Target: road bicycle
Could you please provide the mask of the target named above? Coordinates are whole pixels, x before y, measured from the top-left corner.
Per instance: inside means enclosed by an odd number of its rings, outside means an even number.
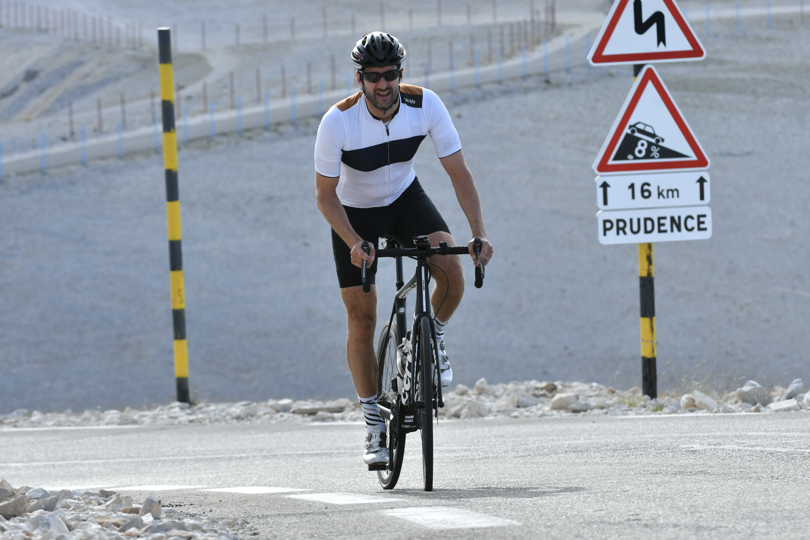
[[[403,248],[392,238],[386,238],[383,249],[376,250],[376,257],[391,257],[396,259],[396,293],[390,318],[383,328],[377,346],[377,402],[380,413],[386,424],[389,461],[387,465],[368,466],[372,470],[377,470],[379,481],[384,489],[393,489],[399,478],[404,456],[406,435],[419,430],[421,434],[424,491],[433,491],[433,418],[438,419],[438,409],[444,406],[439,371],[437,342],[429,290],[432,270],[441,268],[427,259],[434,255],[460,255],[469,253],[468,247],[449,247],[445,241],[437,247],[431,247],[427,236],[416,236],[414,240],[415,248]],[[415,290],[416,294],[415,308],[411,328],[406,331],[406,297]],[[403,282],[403,256],[416,260],[416,271],[407,282]],[[484,268],[482,264],[476,266],[475,287],[483,286]],[[481,239],[476,238],[473,245],[477,256],[481,253]],[[365,281],[365,264],[363,264],[364,291],[370,287]]]

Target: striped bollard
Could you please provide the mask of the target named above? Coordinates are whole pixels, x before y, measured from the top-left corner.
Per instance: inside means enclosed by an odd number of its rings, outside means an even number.
[[[242,103],[241,96],[237,96],[237,131],[240,136],[242,135]]]
[[[86,133],[85,126],[82,122],[81,127],[81,163],[86,166],[87,164],[87,156]]]
[[[480,87],[480,79],[479,56],[479,52],[475,51],[474,61],[475,67],[475,87],[478,88]]]
[[[269,99],[269,90],[266,90],[264,100],[264,111],[265,115],[264,120],[265,129],[269,129],[270,122]]]
[[[169,28],[159,28],[158,32],[162,113],[163,123],[163,146],[167,202],[168,235],[170,260],[170,275],[174,336],[174,360],[176,381],[177,401],[186,403],[190,403],[188,379],[189,374],[185,319],[184,282],[182,260],[182,245],[181,222],[179,194],[177,143],[176,138],[174,108],[174,85],[171,46],[171,32]]]
[[[44,131],[41,134],[40,143],[41,141],[41,170],[44,174],[46,171],[46,139]]]
[[[640,283],[640,325],[642,372],[642,387],[643,393],[653,399],[657,397],[657,384],[656,361],[657,352],[655,310],[654,280],[653,243],[638,244],[639,277]]]

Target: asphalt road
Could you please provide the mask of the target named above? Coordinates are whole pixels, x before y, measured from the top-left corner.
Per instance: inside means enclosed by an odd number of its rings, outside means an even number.
[[[206,515],[247,521],[264,538],[590,538],[798,538],[810,528],[805,499],[809,488],[810,436],[805,412],[770,415],[734,415],[596,418],[575,417],[524,421],[462,421],[441,423],[436,431],[435,492],[422,492],[420,454],[415,439],[411,439],[399,486],[385,493],[361,462],[362,425],[246,425],[92,429],[8,430],[0,432],[0,476],[17,485],[80,489],[101,486],[130,494],[137,500],[158,491],[164,503],[190,516]],[[249,487],[276,488],[272,494],[210,491]]]

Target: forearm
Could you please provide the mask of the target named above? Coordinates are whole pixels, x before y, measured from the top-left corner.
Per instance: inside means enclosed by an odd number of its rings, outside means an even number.
[[[453,184],[458,201],[469,223],[473,237],[487,238],[480,197],[471,172],[465,167],[453,180]]]
[[[323,194],[319,193],[317,197],[317,203],[319,209],[329,224],[346,244],[347,246],[351,247],[363,240],[354,230],[351,225],[345,210],[337,196],[329,194]]]

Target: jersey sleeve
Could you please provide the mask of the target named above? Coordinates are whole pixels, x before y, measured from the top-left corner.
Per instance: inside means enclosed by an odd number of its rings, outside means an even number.
[[[318,129],[314,153],[315,171],[325,177],[336,178],[340,176],[342,154],[343,152],[345,132],[342,114],[336,107],[332,107],[323,117]]]
[[[455,153],[461,150],[461,143],[457,132],[453,124],[449,113],[440,98],[432,91],[424,89],[424,104],[425,112],[429,126],[429,132],[438,157],[443,158]]]

